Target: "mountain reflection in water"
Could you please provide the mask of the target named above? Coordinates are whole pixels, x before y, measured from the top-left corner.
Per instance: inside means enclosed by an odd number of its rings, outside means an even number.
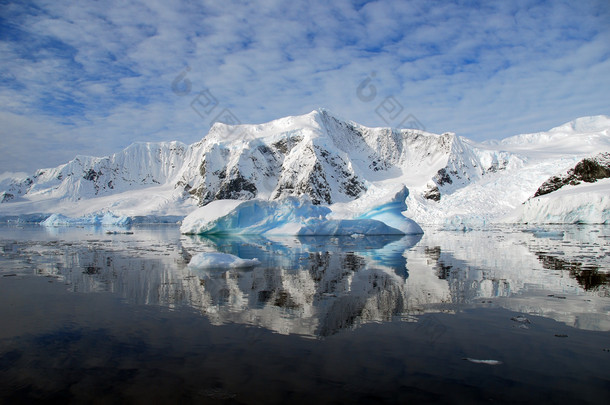
[[[604,227],[567,227],[562,237],[543,237],[516,227],[464,233],[427,229],[425,235],[398,237],[290,237],[269,239],[260,237],[182,237],[174,227],[135,227],[132,234],[107,234],[100,229],[5,228],[0,241],[2,259],[15,274],[34,273],[63,281],[72,291],[87,292],[110,291],[133,303],[169,306],[188,306],[198,309],[214,324],[234,323],[259,326],[279,333],[323,337],[370,322],[405,320],[426,312],[453,311],[464,305],[494,305],[517,311],[545,316],[579,328],[610,331],[608,316],[610,231]],[[187,266],[192,255],[205,251],[229,253],[246,259],[257,258],[262,264],[249,270],[194,269]]]

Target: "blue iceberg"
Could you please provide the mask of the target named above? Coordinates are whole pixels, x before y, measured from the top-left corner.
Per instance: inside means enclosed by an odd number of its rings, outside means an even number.
[[[185,234],[214,235],[295,235],[304,236],[327,235],[335,236],[350,235],[398,235],[423,233],[422,229],[413,221],[403,216],[401,211],[406,210],[405,200],[409,190],[404,188],[390,201],[378,206],[364,214],[352,219],[329,219],[328,215],[333,211],[328,207],[312,204],[308,197],[289,197],[276,201],[258,200],[241,201],[227,200],[218,200],[196,210],[185,218],[180,231]]]
[[[408,187],[404,187],[388,202],[380,205],[357,217],[359,219],[371,219],[380,221],[393,228],[398,230],[403,234],[409,235],[414,234],[422,234],[424,233],[421,227],[413,220],[404,216],[402,212],[407,210],[406,199],[409,194]]]

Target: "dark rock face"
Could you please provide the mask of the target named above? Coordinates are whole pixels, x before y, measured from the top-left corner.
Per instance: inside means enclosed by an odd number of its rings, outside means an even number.
[[[231,178],[221,182],[217,190],[216,191],[202,186],[194,188],[188,184],[184,187],[184,191],[199,200],[201,207],[212,201],[220,199],[235,199],[246,200],[255,198],[258,192],[255,184],[244,177],[238,172]]]
[[[575,166],[574,171],[574,175],[578,177],[585,182],[594,182],[600,179],[606,178],[610,177],[610,165],[604,166],[598,162],[594,160],[584,159]],[[610,153],[608,153],[606,157],[610,159]]]
[[[551,193],[567,185],[577,185],[583,182],[593,183],[600,179],[606,178],[610,177],[610,153],[606,152],[597,155],[591,158],[585,158],[577,164],[564,175],[551,177],[540,186],[534,195],[536,197]]]
[[[308,194],[311,198],[313,203],[317,205],[322,203],[331,204],[332,202],[329,185],[322,167],[320,163],[316,162],[313,169],[308,178],[310,180],[305,184],[301,184],[302,190],[300,190],[302,194]]]
[[[97,172],[93,169],[91,168],[84,174],[83,178],[86,180],[95,182],[102,174],[101,172]]]
[[[434,179],[438,185],[442,186],[446,184],[452,184],[453,182],[450,175],[449,174],[445,168],[443,168],[439,170],[434,178]]]
[[[14,199],[14,195],[13,194],[4,192],[5,193],[0,193],[0,203],[4,203],[10,201]]]
[[[256,197],[257,189],[255,185],[251,182],[246,179],[238,173],[235,177],[226,182],[222,183],[220,188],[215,197],[215,199],[244,199],[243,195],[245,194],[250,199]]]
[[[423,197],[429,200],[439,202],[441,199],[441,194],[440,187],[453,184],[452,175],[461,178],[456,171],[450,171],[445,168],[441,168],[433,178],[433,180],[436,185],[431,187],[426,191],[424,192]]]
[[[432,200],[437,202],[441,200],[441,194],[439,188],[435,186],[425,192],[423,196],[427,199]]]

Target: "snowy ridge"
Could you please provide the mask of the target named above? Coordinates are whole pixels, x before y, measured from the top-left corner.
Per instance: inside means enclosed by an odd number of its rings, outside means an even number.
[[[192,155],[179,183],[202,204],[219,199],[244,199],[259,198],[272,200],[289,196],[308,195],[314,203],[334,204],[352,201],[362,196],[372,184],[407,176],[413,182],[425,182],[441,168],[447,165],[451,151],[452,135],[448,134],[442,136],[414,130],[394,130],[387,128],[367,128],[351,122],[342,121],[325,110],[317,110],[304,116],[283,118],[266,124],[239,127],[242,138],[224,137],[230,129],[223,125],[215,126],[204,139],[193,147]]]
[[[183,165],[183,159],[187,146],[179,142],[168,142],[166,143],[135,143],[120,152],[107,157],[98,158],[86,156],[78,156],[70,162],[55,168],[38,170],[34,175],[8,185],[5,193],[12,194],[13,198],[28,195],[26,197],[77,200],[83,198],[91,198],[102,195],[111,194],[167,183],[175,175],[177,170]]]
[[[99,158],[79,156],[66,164],[50,169],[43,169],[30,176],[8,175],[0,177],[0,217],[38,213],[56,213],[74,217],[110,212],[117,216],[186,216],[197,208],[218,200],[250,200],[271,201],[307,195],[313,204],[329,205],[332,210],[330,219],[348,219],[357,217],[380,205],[391,201],[405,185],[409,192],[405,215],[421,223],[437,224],[474,222],[480,224],[498,221],[525,202],[549,177],[563,173],[581,159],[610,149],[610,118],[606,116],[584,117],[542,133],[520,135],[500,141],[477,143],[451,133],[437,134],[416,130],[365,127],[354,122],[341,119],[326,110],[320,109],[301,116],[286,117],[263,124],[231,126],[216,123],[202,140],[189,146],[176,142],[135,144],[111,156]]]
[[[598,116],[582,117],[551,129],[546,132],[542,132],[518,135],[506,138],[500,141],[488,141],[484,143],[494,148],[515,152],[519,152],[537,158],[562,155],[567,156],[576,154],[584,156],[592,155],[604,150],[610,150],[610,117],[603,115]]]

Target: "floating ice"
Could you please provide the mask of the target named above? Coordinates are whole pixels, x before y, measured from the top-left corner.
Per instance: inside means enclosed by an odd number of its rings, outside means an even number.
[[[486,359],[480,359],[466,358],[464,359],[468,361],[477,364],[497,365],[503,364],[502,363],[502,362],[498,360]]]
[[[187,234],[261,234],[270,233],[295,235],[308,219],[317,218],[324,218],[330,212],[329,208],[311,204],[308,198],[288,197],[281,200],[274,201],[252,200],[247,201],[227,200],[214,201],[196,210],[185,218],[181,227],[181,232]]]
[[[213,268],[249,268],[260,264],[259,259],[243,259],[233,255],[224,253],[214,252],[206,252],[202,253],[198,253],[192,257],[189,263],[189,267],[202,269]]]
[[[371,219],[380,221],[389,226],[398,230],[404,234],[423,234],[422,228],[413,220],[404,216],[401,212],[408,210],[405,201],[409,194],[408,187],[404,187],[388,202],[380,205],[357,217],[359,219]]]
[[[370,235],[399,235],[407,233],[414,234],[423,232],[417,224],[403,216],[401,221],[399,217],[402,205],[392,202],[385,204],[376,212],[371,211],[371,218],[341,219],[327,219],[327,215],[331,213],[330,208],[312,204],[308,197],[288,197],[281,200],[271,201],[260,200],[240,201],[227,200],[215,201],[195,211],[184,219],[181,232],[187,234],[204,234],[208,235],[223,234],[291,235],[311,236],[316,235],[351,235],[355,234]],[[391,225],[374,218],[384,218],[389,221]],[[392,210],[399,210],[397,214]]]
[[[511,320],[516,322],[524,324],[528,324],[530,323],[529,319],[523,316],[518,316],[516,317],[511,317]]]

